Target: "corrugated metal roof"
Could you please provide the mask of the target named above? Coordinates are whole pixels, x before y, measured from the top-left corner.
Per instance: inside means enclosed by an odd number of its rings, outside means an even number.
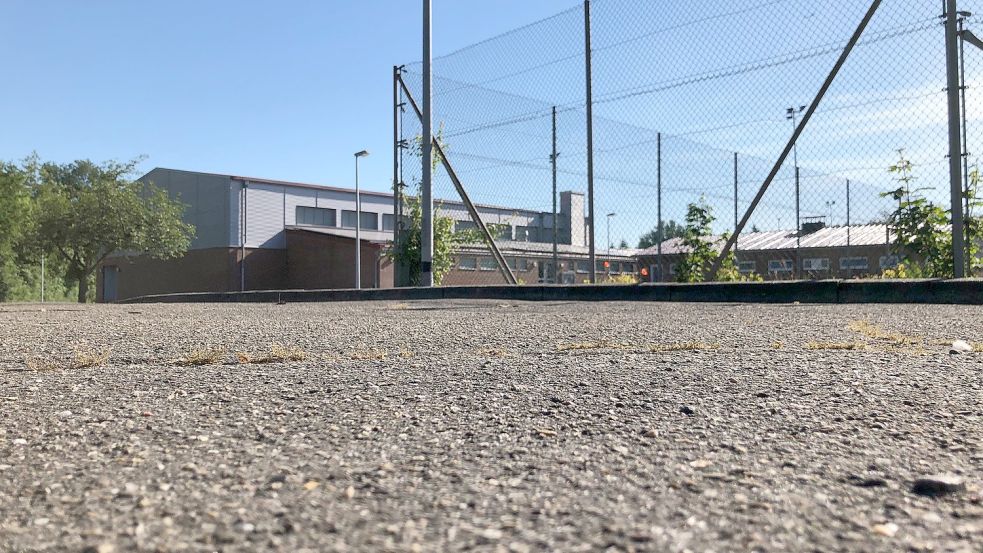
[[[504,255],[529,254],[552,254],[552,242],[530,242],[497,240],[496,245]],[[596,258],[619,258],[631,261],[639,250],[631,249],[618,249],[612,248],[609,255],[607,249],[597,249]],[[589,255],[589,248],[585,246],[574,246],[560,243],[557,248],[559,254],[568,255],[572,254],[585,256]],[[463,245],[461,250],[470,253],[488,253],[488,248],[484,244]]]
[[[826,227],[808,234],[802,234],[799,238],[800,248],[824,248],[854,246],[884,245],[889,243],[887,225],[881,224],[841,226]],[[741,251],[757,251],[794,250],[797,246],[796,233],[792,230],[777,230],[741,234],[738,240],[737,249]],[[688,251],[682,244],[682,238],[672,238],[662,243],[662,253],[671,255]],[[654,246],[638,253],[638,255],[652,256],[657,254],[658,248]],[[716,243],[715,247],[718,251],[723,245],[721,237],[716,235],[713,239]]]

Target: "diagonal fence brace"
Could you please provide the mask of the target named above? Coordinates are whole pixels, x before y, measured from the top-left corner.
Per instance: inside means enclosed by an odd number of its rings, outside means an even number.
[[[474,205],[471,201],[460,180],[436,137],[433,141],[433,147],[440,159],[442,164],[453,183],[466,208],[485,240],[507,284],[514,285],[519,284],[511,269],[495,243],[494,240]],[[416,114],[422,121],[423,115],[418,105],[401,76],[397,74],[397,79],[409,102]]]

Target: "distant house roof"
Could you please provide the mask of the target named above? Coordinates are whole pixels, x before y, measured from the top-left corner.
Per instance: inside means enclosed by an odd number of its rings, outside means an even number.
[[[800,235],[798,240],[801,248],[825,248],[855,246],[887,245],[891,242],[887,225],[881,224],[825,227],[814,232]],[[791,230],[777,230],[745,233],[738,238],[737,250],[744,251],[794,250],[797,246],[797,234]],[[662,242],[662,253],[670,255],[684,253],[689,249],[682,245],[682,238],[673,238]],[[657,254],[658,247],[654,246],[638,252],[638,255],[653,256]],[[721,236],[714,236],[715,247],[718,251],[723,245]]]
[[[512,255],[522,254],[551,255],[553,246],[551,242],[533,242],[496,240],[496,244],[503,254]],[[620,249],[612,248],[609,255],[607,249],[602,248],[596,251],[596,258],[613,258],[632,259],[641,250],[631,249]],[[557,244],[558,255],[576,255],[585,256],[589,255],[589,248],[585,246],[576,246],[565,244]],[[461,252],[473,254],[478,253],[488,253],[488,248],[483,244],[468,244],[461,247]]]

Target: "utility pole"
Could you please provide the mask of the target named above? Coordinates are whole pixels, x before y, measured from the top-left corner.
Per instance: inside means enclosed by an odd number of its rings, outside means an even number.
[[[663,281],[663,271],[662,244],[664,240],[662,213],[662,158],[661,131],[657,135],[657,245],[658,279],[659,283]]]
[[[586,101],[587,135],[587,162],[588,196],[588,216],[590,224],[589,243],[590,284],[597,284],[596,265],[595,232],[594,186],[593,116],[592,96],[591,37],[590,8],[590,0],[584,0],[585,44]]]
[[[961,111],[962,146],[963,192],[963,213],[966,239],[965,243],[967,262],[967,274],[972,275],[972,259],[970,255],[972,248],[971,226],[969,220],[971,212],[970,203],[970,185],[968,160],[969,156],[967,130],[967,111],[966,94],[967,86],[965,78],[965,59],[964,55],[965,43],[965,19],[973,15],[969,12],[958,12],[959,38],[960,89]]]
[[[947,103],[949,138],[950,194],[954,278],[961,278],[965,276],[966,261],[965,256],[965,239],[963,213],[963,199],[962,164],[960,159],[962,156],[960,114],[959,46],[958,41],[959,32],[957,4],[957,0],[946,0],[945,27],[947,87]]]
[[[739,219],[738,216],[738,200],[739,202],[738,193],[738,153],[734,151],[733,158],[733,175],[734,197],[734,226],[736,231]],[[735,242],[734,252],[735,250],[735,259],[738,249],[737,245]]]
[[[797,139],[793,143],[793,154],[795,185],[795,192],[796,228],[795,232],[796,238],[796,252],[795,269],[794,274],[801,277],[801,233],[800,210],[800,171],[797,159]],[[797,115],[805,110],[806,106],[803,105],[797,108],[793,107],[788,108],[786,118],[792,122],[793,135],[797,128]]]
[[[433,211],[432,188],[433,151],[432,120],[432,69],[431,0],[423,0],[423,95],[422,178],[421,272],[420,279],[420,286],[429,287],[434,286],[433,269]]]
[[[552,177],[552,217],[553,275],[552,279],[554,284],[559,284],[559,278],[558,248],[557,195],[557,159],[559,154],[557,151],[557,131],[556,106],[552,107],[552,152],[550,157],[551,161]]]

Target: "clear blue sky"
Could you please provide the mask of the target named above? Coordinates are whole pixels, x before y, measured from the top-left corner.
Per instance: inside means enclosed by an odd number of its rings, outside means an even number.
[[[346,186],[352,183],[353,152],[368,148],[374,155],[360,163],[365,188],[389,189],[391,176],[391,66],[420,59],[421,5],[420,0],[291,0],[280,2],[249,0],[177,0],[155,1],[111,0],[1,0],[0,5],[0,62],[6,74],[0,93],[0,160],[18,160],[36,150],[43,159],[54,161],[124,159],[146,154],[143,170],[159,166]],[[436,56],[570,7],[578,0],[434,0],[434,51]]]

